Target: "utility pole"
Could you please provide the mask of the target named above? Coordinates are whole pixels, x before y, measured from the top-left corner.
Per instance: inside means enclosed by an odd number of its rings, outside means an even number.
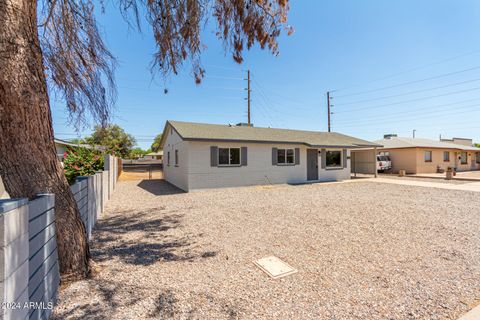
[[[251,83],[250,76],[250,71],[248,68],[247,73],[247,97],[248,111],[247,109],[248,115],[248,126],[251,126],[251,94],[250,81]]]
[[[413,138],[415,138],[415,134],[417,130],[415,129],[413,129]]]
[[[328,132],[331,132],[331,112],[330,97],[330,93],[331,92],[327,91],[327,100],[328,116]]]

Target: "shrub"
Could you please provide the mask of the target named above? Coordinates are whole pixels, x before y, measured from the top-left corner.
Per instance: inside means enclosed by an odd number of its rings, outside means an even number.
[[[103,170],[104,166],[104,158],[102,153],[96,150],[77,147],[79,148],[68,148],[64,155],[64,171],[67,179],[70,184],[73,184],[77,176],[86,176],[95,174],[98,171]]]

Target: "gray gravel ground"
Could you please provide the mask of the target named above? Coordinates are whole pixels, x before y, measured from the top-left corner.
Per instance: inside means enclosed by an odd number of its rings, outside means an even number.
[[[62,291],[53,318],[58,319],[238,319],[455,319],[480,302],[480,239],[479,198],[478,193],[357,181],[353,183],[238,188],[181,193],[160,180],[120,183],[95,231],[91,251],[100,271],[94,278],[74,283]],[[277,280],[270,279],[251,262],[256,259],[274,254],[300,270],[297,274]]]

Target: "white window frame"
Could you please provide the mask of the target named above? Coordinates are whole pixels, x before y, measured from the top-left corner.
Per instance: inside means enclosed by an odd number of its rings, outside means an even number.
[[[290,166],[295,165],[295,148],[277,148],[277,165],[284,166]],[[283,163],[279,162],[279,152],[280,150],[284,150],[285,152],[285,162]],[[292,163],[288,163],[287,160],[287,152],[288,150],[292,150],[293,154],[293,161]]]
[[[433,152],[430,150],[425,150],[424,153],[424,162],[429,163],[433,162]],[[428,161],[426,158],[427,153],[429,153],[430,157],[430,158]]]
[[[242,155],[241,148],[239,147],[218,147],[217,156],[217,166],[222,167],[237,167],[241,166],[242,160]],[[229,151],[229,155],[228,160],[229,158],[229,164],[220,164],[220,149],[228,149]],[[239,151],[239,163],[237,164],[231,164],[231,149],[238,149]]]
[[[344,163],[343,154],[343,149],[326,149],[325,152],[325,169],[327,170],[332,169],[336,169],[343,168],[343,161]],[[340,165],[338,166],[328,166],[327,161],[327,153],[332,151],[336,151],[340,152]]]

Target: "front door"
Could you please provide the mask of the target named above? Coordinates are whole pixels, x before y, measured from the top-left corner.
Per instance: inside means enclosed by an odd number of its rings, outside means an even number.
[[[318,149],[307,149],[307,180],[318,180]]]

